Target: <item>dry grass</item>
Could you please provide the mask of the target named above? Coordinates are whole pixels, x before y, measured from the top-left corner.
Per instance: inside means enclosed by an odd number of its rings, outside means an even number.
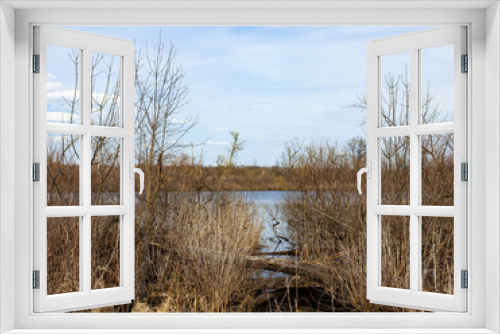
[[[185,207],[176,218],[183,224],[174,224],[169,234],[165,236],[171,246],[169,257],[174,260],[171,264],[176,270],[164,274],[163,284],[156,285],[159,294],[165,296],[166,300],[160,304],[159,309],[171,312],[223,312],[248,311],[252,304],[254,285],[252,278],[256,271],[245,267],[245,257],[253,254],[261,244],[262,223],[254,211],[253,204],[240,199],[223,196],[212,202],[205,203],[197,207]],[[165,251],[164,243],[153,243],[158,255]],[[175,257],[180,258],[176,262]]]

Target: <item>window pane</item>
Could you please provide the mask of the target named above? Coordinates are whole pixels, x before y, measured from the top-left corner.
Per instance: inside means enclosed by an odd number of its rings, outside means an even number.
[[[422,233],[422,291],[449,294],[454,293],[454,233],[454,219],[449,217],[421,217]]]
[[[91,88],[92,102],[92,107],[91,124],[97,126],[120,127],[120,68],[121,57],[104,53],[92,52],[91,61],[92,66],[91,75],[92,84]]]
[[[453,151],[454,149],[453,134],[441,134],[439,135],[431,135],[421,136],[422,150],[422,205],[454,206],[454,156]]]
[[[80,273],[79,269],[80,243],[79,244],[80,236],[79,230],[80,224],[80,217],[58,217],[56,218],[47,218],[47,294],[49,295],[73,292],[79,291],[79,277]]]
[[[410,289],[410,253],[409,230],[410,218],[405,216],[381,216],[381,286],[388,287],[406,289]]]
[[[120,205],[120,148],[121,138],[115,138],[94,136],[92,139],[92,153],[91,157],[92,171],[92,205]]]
[[[421,123],[426,124],[430,123],[453,122],[454,96],[454,45],[447,45],[438,47],[423,49],[420,52],[421,66]]]
[[[410,76],[409,72],[410,52],[405,52],[380,57],[381,67],[381,106],[380,104],[381,112],[380,119],[382,127],[402,126],[409,125],[410,111]]]
[[[92,289],[100,289],[120,286],[120,216],[96,216],[91,218],[92,222],[92,230],[91,234],[92,252],[91,264],[92,268]]]
[[[79,93],[80,87],[80,50],[66,47],[51,45],[47,45],[47,122],[70,123],[80,124],[80,108]]]
[[[80,180],[80,164],[79,160],[80,146],[80,137],[75,135],[55,134],[47,134],[47,206],[74,206],[80,204],[79,184]]]
[[[409,205],[410,191],[410,141],[408,136],[403,137],[388,137],[380,139],[381,157],[381,205]]]

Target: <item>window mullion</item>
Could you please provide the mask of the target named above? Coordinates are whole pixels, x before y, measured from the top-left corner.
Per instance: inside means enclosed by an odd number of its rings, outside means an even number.
[[[90,213],[91,199],[91,134],[90,130],[91,120],[91,50],[88,48],[83,49],[82,89],[81,101],[83,126],[87,127],[87,132],[83,136],[83,152],[80,164],[83,171],[82,184],[82,188],[83,206],[88,210],[86,214],[82,219],[82,235],[80,248],[82,261],[80,271],[83,275],[82,280],[83,291],[89,293],[91,290],[91,217]]]
[[[82,266],[84,263],[84,256],[85,252],[83,238],[85,231],[84,232],[85,221],[84,216],[80,216],[79,219],[79,266],[80,266],[79,271],[79,290],[84,292],[86,280],[84,270],[82,270]],[[80,206],[85,207],[84,184],[85,184],[84,179],[85,177],[84,166],[81,161],[85,161],[83,156],[85,151],[86,145],[84,142],[84,136],[79,133],[79,139],[81,144],[80,149],[80,157],[79,180],[79,200]],[[84,79],[83,79],[85,71],[84,64],[84,52],[80,48],[79,53],[79,58],[83,61],[80,61],[79,68],[79,90],[80,104],[81,108],[86,106],[84,102],[83,104]],[[82,118],[84,114],[83,109],[80,109],[81,116],[80,119],[80,124],[78,127],[82,126],[84,119]]]
[[[82,97],[80,102],[82,110],[82,114],[83,125],[86,129],[86,132],[83,136],[83,145],[82,149],[83,151],[81,164],[83,172],[82,183],[83,206],[90,209],[91,201],[91,134],[90,130],[91,120],[91,50],[87,48],[83,50],[83,54],[82,87]]]
[[[419,119],[419,88],[420,84],[419,71],[419,50],[413,47],[410,51],[410,124],[412,131],[410,134],[410,205],[411,209],[410,220],[410,290],[413,294],[419,290],[420,262],[420,230],[419,217],[413,212],[413,208],[420,204],[419,160],[419,136],[412,130],[418,125]]]

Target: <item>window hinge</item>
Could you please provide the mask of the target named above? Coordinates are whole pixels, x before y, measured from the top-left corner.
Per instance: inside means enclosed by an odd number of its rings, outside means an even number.
[[[461,270],[461,288],[463,289],[467,289],[468,287],[468,271],[466,270]]]
[[[33,289],[40,289],[40,271],[38,270],[34,270],[32,279],[33,281],[32,285]]]
[[[468,164],[466,163],[461,163],[461,181],[468,181]]]
[[[35,163],[34,162],[33,167],[32,174],[33,172],[32,179],[35,182],[39,182],[40,180],[40,165],[39,163]]]
[[[33,73],[40,73],[40,55],[38,54],[34,54],[33,57]]]
[[[461,73],[468,73],[468,55],[462,54],[461,57]]]

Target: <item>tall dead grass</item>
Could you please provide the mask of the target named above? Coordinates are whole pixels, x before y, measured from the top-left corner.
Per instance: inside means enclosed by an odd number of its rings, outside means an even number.
[[[353,167],[353,159],[337,147],[320,144],[312,144],[300,150],[296,158],[295,177],[317,186],[313,191],[308,187],[293,196],[288,197],[282,204],[283,219],[288,223],[289,232],[299,250],[300,261],[323,265],[331,268],[331,276],[323,288],[340,304],[348,310],[365,312],[388,311],[410,311],[404,309],[372,304],[366,298],[366,195],[358,196],[356,190],[356,171]],[[421,217],[422,235],[422,290],[427,291],[453,294],[453,218]],[[409,217],[385,216],[381,218],[382,244],[382,286],[402,288],[409,289]],[[433,199],[442,206],[453,202],[453,177],[452,142],[444,135],[431,143],[423,141],[424,153],[422,177],[423,199]],[[382,175],[389,182],[384,195],[385,200],[394,204],[407,203],[405,198],[401,196],[401,184],[407,181],[408,160],[393,155],[405,155],[406,150],[386,151],[382,158]],[[348,186],[339,189],[338,183]],[[399,161],[396,165],[390,162]]]
[[[157,309],[166,312],[223,312],[246,311],[251,309],[255,283],[252,279],[256,270],[248,269],[245,264],[246,257],[252,255],[261,245],[262,224],[252,203],[226,194],[197,206],[183,205],[176,214],[174,223],[162,243],[155,243],[156,252],[166,251],[161,245],[166,242],[171,245],[169,257],[174,261],[170,263],[176,270],[165,274],[162,280],[164,285],[157,286],[164,299]]]

